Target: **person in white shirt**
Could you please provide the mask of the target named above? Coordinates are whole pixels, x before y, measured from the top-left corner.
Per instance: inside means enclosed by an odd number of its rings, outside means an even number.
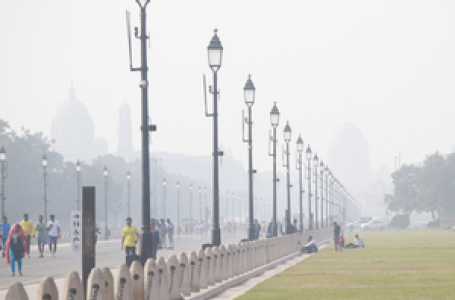
[[[308,238],[308,242],[301,250],[302,253],[314,253],[318,252],[318,245],[316,241],[315,241],[311,235]]]
[[[55,220],[55,216],[54,215],[50,215],[50,221],[48,221],[47,226],[48,235],[49,239],[49,243],[50,257],[54,257],[55,259],[57,245],[57,241],[60,235],[60,227],[59,222]],[[54,246],[53,251],[52,248],[52,243]]]
[[[364,244],[362,239],[357,235],[355,235],[355,241],[354,239],[355,244],[353,243],[349,243],[347,246],[346,244],[346,248],[357,248],[361,247],[364,248]]]

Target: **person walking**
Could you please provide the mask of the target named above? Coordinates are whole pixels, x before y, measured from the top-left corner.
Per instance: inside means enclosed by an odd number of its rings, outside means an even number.
[[[343,251],[341,247],[341,245],[339,245],[339,239],[341,231],[341,229],[340,225],[338,225],[336,221],[333,222],[334,228],[334,241],[335,249],[338,253],[338,245],[339,247],[341,252]]]
[[[43,221],[43,216],[39,214],[39,219],[35,224],[35,231],[37,240],[37,244],[40,255],[40,259],[44,257],[44,250],[45,246],[47,243],[47,234],[46,225]]]
[[[261,227],[258,223],[258,220],[256,219],[254,219],[254,225],[253,223],[254,227],[253,226],[254,230],[254,239],[259,239]]]
[[[161,246],[162,249],[166,249],[166,239],[167,227],[164,221],[164,219],[161,219],[160,222],[160,226],[159,230]]]
[[[139,238],[138,229],[134,226],[132,226],[132,219],[133,218],[130,217],[126,218],[126,225],[127,225],[122,231],[121,249],[123,252],[123,246],[125,246],[126,255],[129,256],[135,256],[136,254],[136,244]]]
[[[173,238],[174,230],[174,224],[171,222],[169,218],[167,220],[168,231],[169,245],[170,249],[173,249],[174,247],[174,242]]]
[[[150,228],[152,235],[152,258],[156,260],[156,255],[158,250],[158,246],[160,243],[160,235],[156,228],[155,221],[154,219],[151,219]]]
[[[50,215],[50,221],[48,221],[47,226],[48,235],[49,239],[49,243],[50,257],[56,257],[56,251],[58,239],[60,236],[60,227],[59,222],[55,220],[55,215]],[[54,246],[53,250],[52,248],[52,243]]]
[[[18,266],[18,270],[21,277],[22,275],[22,259],[27,253],[27,238],[23,229],[20,225],[16,223],[12,227],[9,233],[6,245],[6,263],[11,266],[12,276],[15,276],[15,263],[17,262]]]
[[[20,222],[20,226],[21,226],[26,236],[27,242],[27,254],[30,259],[30,247],[31,239],[32,235],[35,236],[35,229],[33,223],[28,219],[29,217],[27,213],[26,212],[23,216],[23,221]]]
[[[3,217],[2,224],[0,224],[0,234],[2,235],[1,240],[2,244],[2,249],[3,253],[2,254],[3,258],[5,258],[6,248],[6,244],[7,240],[11,227],[7,220],[7,217]]]

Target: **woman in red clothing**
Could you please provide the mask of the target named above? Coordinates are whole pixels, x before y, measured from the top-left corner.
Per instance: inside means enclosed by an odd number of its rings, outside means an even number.
[[[21,277],[22,275],[22,259],[27,253],[27,239],[24,232],[22,228],[19,224],[14,224],[11,228],[7,239],[6,248],[6,263],[11,264],[12,276],[15,276],[15,263],[17,260],[18,266],[18,270]]]

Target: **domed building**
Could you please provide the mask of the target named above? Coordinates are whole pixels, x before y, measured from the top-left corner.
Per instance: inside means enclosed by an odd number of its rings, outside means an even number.
[[[63,154],[65,161],[77,162],[77,160],[84,161],[88,163],[98,155],[107,154],[107,145],[103,144],[102,148],[104,153],[98,153],[100,150],[95,148],[95,144],[94,123],[85,105],[76,99],[75,91],[72,84],[71,86],[68,100],[64,101],[59,107],[53,120],[51,126],[51,138],[54,140],[53,149],[59,153]]]

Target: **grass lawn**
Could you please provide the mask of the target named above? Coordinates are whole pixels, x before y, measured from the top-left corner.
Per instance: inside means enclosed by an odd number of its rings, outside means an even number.
[[[259,284],[254,288],[236,299],[242,300],[253,299],[379,299],[455,299],[455,233],[449,231],[429,230],[412,231],[381,231],[359,232],[366,245],[366,249],[347,249],[342,252],[335,252],[333,244],[296,265],[277,275]],[[354,235],[350,234],[344,239],[348,242],[353,241]]]

